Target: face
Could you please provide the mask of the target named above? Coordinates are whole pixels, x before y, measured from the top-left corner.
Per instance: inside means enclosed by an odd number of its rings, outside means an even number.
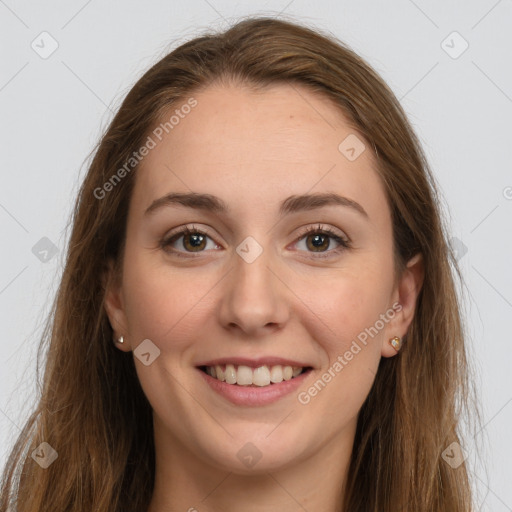
[[[374,381],[380,358],[397,355],[388,338],[406,335],[418,287],[411,267],[395,282],[391,215],[370,148],[328,100],[302,88],[279,85],[255,92],[236,85],[210,87],[192,96],[198,103],[164,136],[141,162],[130,204],[122,282],[108,289],[106,307],[114,332],[127,340],[120,348],[133,351],[139,381],[154,411],[155,437],[168,448],[213,467],[238,473],[264,471],[292,465],[328,449],[331,454],[352,443],[358,413]],[[217,376],[207,375],[204,366],[220,366]],[[184,194],[180,200],[160,200],[168,194]],[[248,458],[261,457],[253,467]],[[290,379],[289,372],[306,370]]]

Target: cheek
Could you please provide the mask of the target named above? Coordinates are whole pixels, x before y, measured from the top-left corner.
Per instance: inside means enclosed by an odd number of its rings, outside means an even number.
[[[124,266],[123,293],[127,320],[132,337],[140,340],[148,338],[160,346],[158,342],[164,330],[170,328],[175,321],[176,309],[176,294],[167,286],[161,272],[156,267],[152,267],[141,252],[139,247],[134,245],[131,249],[127,248]]]
[[[303,390],[302,402],[315,403],[310,410],[320,417],[332,416],[335,410],[339,421],[332,428],[349,421],[359,410],[367,396],[374,381],[381,355],[382,337],[385,331],[381,329],[374,330],[376,325],[381,326],[380,315],[385,313],[389,293],[387,280],[380,278],[380,272],[368,272],[346,274],[328,282],[327,291],[321,291],[318,286],[308,295],[307,306],[314,314],[309,317],[307,328],[324,353],[324,363],[316,381],[312,382],[310,387]]]
[[[191,320],[208,307],[208,292],[214,288],[218,280],[212,273],[201,272],[198,268],[181,269],[161,264],[156,265],[143,256],[132,256],[126,260],[124,283],[124,296],[127,319],[130,332],[135,339],[149,338],[163,350],[172,339],[172,348],[178,348],[181,339],[184,344],[190,334],[190,329],[195,327],[190,325]]]
[[[381,314],[385,314],[391,284],[390,280],[382,277],[386,274],[375,267],[371,268],[367,267],[360,271],[342,272],[331,275],[330,279],[318,279],[313,288],[310,281],[304,280],[296,294],[305,298],[304,302],[311,311],[309,330],[315,333],[316,340],[323,345],[330,359],[334,358],[348,350],[353,340],[364,338],[364,333],[378,321]]]

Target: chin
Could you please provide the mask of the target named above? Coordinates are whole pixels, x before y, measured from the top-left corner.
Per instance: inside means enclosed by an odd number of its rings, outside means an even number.
[[[262,430],[261,425],[255,425],[253,429],[246,428],[243,437],[240,433],[232,438],[228,437],[223,441],[216,442],[212,440],[210,444],[202,449],[202,456],[208,458],[211,464],[223,470],[242,475],[255,475],[287,468],[298,463],[301,455],[306,451],[305,447],[301,446],[305,438],[298,431],[296,436],[284,429],[278,434],[279,426],[273,433],[271,428]]]

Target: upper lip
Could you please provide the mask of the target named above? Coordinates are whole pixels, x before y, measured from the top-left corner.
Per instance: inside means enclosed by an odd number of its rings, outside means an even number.
[[[257,368],[263,366],[273,366],[280,365],[285,366],[300,367],[304,368],[312,366],[308,364],[290,359],[285,359],[285,358],[269,356],[269,357],[262,356],[258,358],[234,357],[226,357],[203,361],[195,366],[212,366],[229,364],[238,365],[236,366],[242,365],[254,368]]]

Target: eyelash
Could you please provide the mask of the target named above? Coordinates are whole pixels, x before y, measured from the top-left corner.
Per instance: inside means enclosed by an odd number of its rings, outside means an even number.
[[[306,251],[315,255],[314,258],[329,258],[334,254],[338,254],[352,247],[348,239],[343,238],[333,230],[327,227],[324,228],[320,223],[316,226],[310,226],[302,231],[296,242],[300,241],[311,234],[320,234],[329,236],[339,244],[338,248],[322,252]],[[196,253],[188,252],[186,257],[182,251],[178,251],[174,249],[169,250],[165,249],[175,241],[183,236],[194,234],[199,234],[211,238],[206,232],[193,226],[189,227],[187,226],[180,230],[161,240],[160,247],[167,252],[183,258],[193,258],[199,256],[202,251]]]

